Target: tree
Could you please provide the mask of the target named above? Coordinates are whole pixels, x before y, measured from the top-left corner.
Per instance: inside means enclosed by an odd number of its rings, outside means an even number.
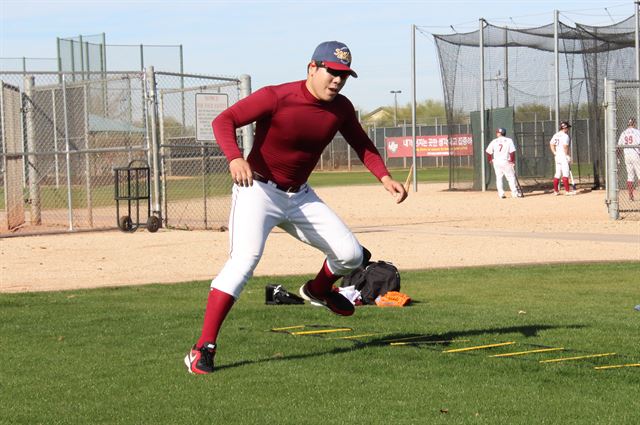
[[[436,123],[441,124],[446,124],[446,113],[443,101],[428,99],[420,102],[416,106],[416,120],[417,124],[432,125]],[[375,125],[381,127],[392,127],[394,124],[394,106],[385,106],[380,108],[388,113],[377,115],[382,117],[375,121]],[[411,103],[407,103],[402,106],[398,105],[397,116],[398,125],[411,124],[412,120],[412,112]],[[468,116],[460,111],[453,113],[453,123],[468,123]],[[367,113],[361,116],[366,117]]]

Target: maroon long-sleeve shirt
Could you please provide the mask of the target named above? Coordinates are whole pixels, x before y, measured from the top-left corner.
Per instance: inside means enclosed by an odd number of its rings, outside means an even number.
[[[303,80],[275,86],[267,86],[239,101],[223,112],[212,123],[214,133],[217,141],[229,162],[243,156],[236,143],[236,129],[255,121],[256,127],[253,147],[247,159],[253,170],[265,177],[285,187],[298,186],[306,182],[322,153],[339,130],[364,164],[379,180],[386,175],[390,175],[376,148],[358,122],[353,105],[345,96],[339,94],[330,102],[324,102],[317,99],[309,92]]]

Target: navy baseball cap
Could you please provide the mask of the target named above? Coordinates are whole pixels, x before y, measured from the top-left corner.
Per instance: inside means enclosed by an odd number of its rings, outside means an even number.
[[[326,41],[317,46],[312,56],[311,60],[318,62],[322,62],[328,68],[343,71],[348,71],[352,77],[358,78],[356,72],[350,68],[352,57],[349,48],[343,43],[336,41]]]
[[[498,128],[497,127],[496,132],[502,134],[504,137],[506,134],[506,129],[504,128]]]
[[[561,121],[560,124],[560,129],[570,128],[571,126],[571,124],[567,121]]]

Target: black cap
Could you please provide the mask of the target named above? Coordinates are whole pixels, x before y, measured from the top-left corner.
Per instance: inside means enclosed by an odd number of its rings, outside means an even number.
[[[570,128],[571,126],[571,124],[567,121],[561,121],[560,124],[560,129]]]

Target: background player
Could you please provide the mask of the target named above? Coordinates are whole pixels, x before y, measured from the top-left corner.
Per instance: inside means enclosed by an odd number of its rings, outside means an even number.
[[[506,137],[506,129],[499,127],[496,131],[496,138],[491,141],[486,149],[488,162],[493,164],[496,177],[496,186],[499,198],[505,198],[503,182],[503,176],[507,179],[511,192],[512,198],[521,197],[517,187],[515,179],[515,154],[516,150],[514,142],[511,138]]]
[[[561,177],[565,191],[565,195],[575,195],[576,191],[571,191],[569,187],[570,163],[571,163],[570,150],[570,146],[571,140],[569,134],[569,130],[572,126],[566,121],[561,121],[559,131],[553,135],[550,141],[550,148],[555,158],[555,173],[553,183],[555,196],[559,195],[559,181]]]
[[[628,128],[623,131],[620,136],[618,142],[618,146],[624,146],[623,152],[627,174],[627,188],[630,200],[634,201],[634,184],[636,180],[640,180],[640,132],[636,127],[637,123],[635,118],[631,117],[628,121]]]
[[[211,283],[201,336],[184,360],[190,373],[206,374],[213,371],[217,337],[221,325],[261,258],[268,234],[277,225],[299,240],[321,250],[327,256],[316,277],[303,285],[299,290],[303,298],[324,306],[338,315],[348,316],[354,313],[353,304],[333,288],[336,281],[362,264],[363,249],[352,233],[342,221],[315,193],[306,182],[324,150],[339,130],[364,164],[400,204],[408,195],[402,184],[392,179],[377,150],[360,125],[351,101],[339,93],[350,76],[358,77],[351,67],[351,52],[345,44],[335,41],[322,42],[316,49],[308,65],[306,80],[265,87],[238,102],[219,115],[212,124],[215,136],[229,163],[229,169],[234,182],[229,223],[230,250],[228,259],[220,273]],[[236,129],[256,121],[254,146],[245,161],[237,145]]]

